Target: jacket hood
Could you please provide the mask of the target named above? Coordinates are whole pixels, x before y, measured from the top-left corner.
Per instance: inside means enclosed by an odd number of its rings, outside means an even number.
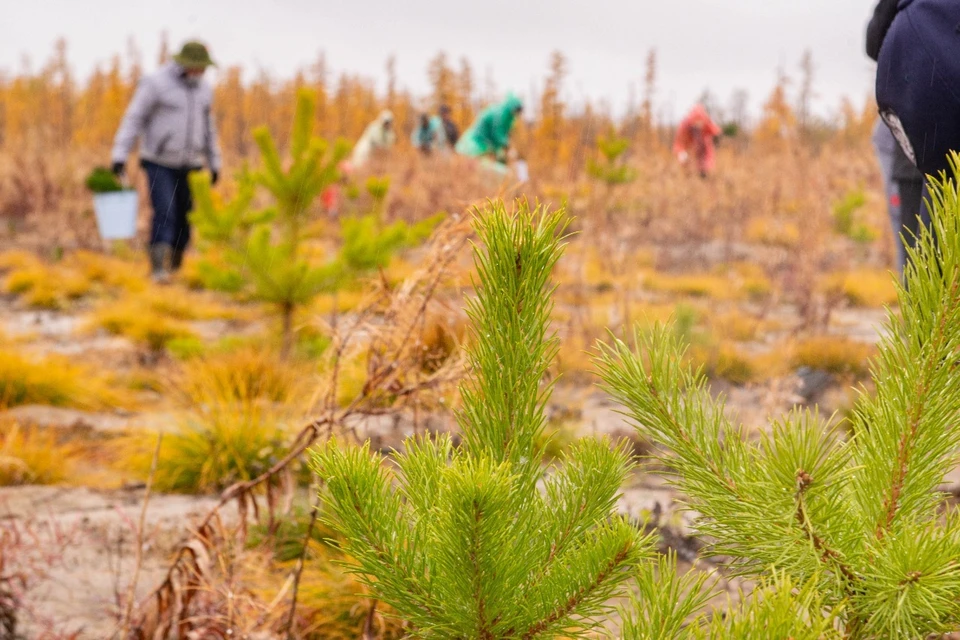
[[[519,108],[522,108],[523,104],[521,100],[514,93],[509,93],[506,97],[501,106],[505,112],[512,112]]]
[[[686,119],[693,123],[705,124],[712,121],[708,113],[702,104],[696,104],[688,114]]]

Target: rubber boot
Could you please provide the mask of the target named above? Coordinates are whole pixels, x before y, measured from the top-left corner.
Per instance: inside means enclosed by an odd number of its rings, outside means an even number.
[[[171,261],[172,253],[172,249],[170,245],[163,243],[159,243],[150,246],[149,250],[149,254],[151,266],[151,279],[158,284],[165,284],[169,282],[170,276],[168,265]]]
[[[170,268],[171,272],[177,272],[181,267],[183,262],[185,249],[173,248],[170,255]]]

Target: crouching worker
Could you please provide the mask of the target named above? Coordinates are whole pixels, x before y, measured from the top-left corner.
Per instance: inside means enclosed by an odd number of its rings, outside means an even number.
[[[424,113],[419,116],[418,123],[411,136],[411,144],[425,156],[431,155],[435,151],[441,149],[445,143],[445,134],[443,130],[443,125],[439,118],[435,116],[432,119],[428,114]]]
[[[674,143],[674,153],[682,166],[689,166],[691,159],[696,163],[696,167],[701,177],[706,178],[712,173],[715,167],[715,140],[721,133],[721,129],[712,120],[704,107],[698,104],[694,106],[680,124],[678,128]]]
[[[391,111],[385,110],[379,114],[375,120],[368,125],[357,142],[351,155],[350,162],[354,169],[362,168],[375,158],[381,157],[394,146],[396,139],[394,128],[394,117]]]
[[[190,228],[187,217],[192,205],[187,176],[192,171],[201,170],[205,163],[210,172],[212,183],[216,183],[221,167],[221,159],[216,130],[211,111],[213,94],[210,85],[202,79],[206,69],[214,64],[205,46],[198,42],[187,42],[171,62],[141,80],[116,135],[112,152],[113,172],[119,176],[124,175],[126,162],[136,141],[140,140],[140,163],[146,172],[153,211],[149,249],[152,279],[161,283],[169,280],[170,274],[181,266],[184,253],[190,239]]]
[[[521,101],[514,94],[509,94],[502,103],[488,107],[482,111],[470,128],[464,132],[456,144],[456,150],[459,154],[484,160],[483,165],[505,175],[510,171],[507,165],[511,133],[514,122],[523,109]]]

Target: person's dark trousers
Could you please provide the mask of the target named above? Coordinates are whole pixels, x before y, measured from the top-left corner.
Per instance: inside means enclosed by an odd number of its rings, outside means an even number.
[[[924,204],[925,186],[923,180],[897,180],[901,204],[901,218],[904,247],[911,248],[916,246],[916,241],[920,234],[921,224],[929,229],[931,222],[929,212]]]
[[[170,247],[171,266],[174,270],[178,268],[190,239],[190,226],[187,217],[193,206],[187,175],[196,168],[170,168],[143,160],[142,165],[146,172],[153,211],[150,239],[151,252],[158,247]]]

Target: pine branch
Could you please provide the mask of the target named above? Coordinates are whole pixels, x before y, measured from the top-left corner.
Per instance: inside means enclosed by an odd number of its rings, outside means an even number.
[[[485,215],[476,219],[477,230],[487,246],[486,253],[475,252],[478,287],[477,298],[467,304],[467,315],[471,320],[475,343],[468,356],[476,375],[462,386],[463,408],[458,416],[467,447],[477,455],[481,452],[520,465],[533,474],[538,459],[537,442],[543,427],[543,407],[551,387],[541,388],[541,382],[557,349],[556,335],[548,335],[552,303],[548,285],[550,276],[562,249],[560,239],[566,226],[562,212],[549,214],[539,209],[532,211],[522,206],[515,220],[508,216],[501,202]]]
[[[553,522],[559,525],[559,529],[551,534],[540,536],[549,546],[546,557],[536,575],[529,583],[528,590],[534,590],[549,572],[559,557],[591,528],[613,510],[619,490],[633,466],[629,459],[626,442],[612,448],[607,440],[584,439],[573,444],[568,452],[563,455],[559,469],[545,480],[545,498],[543,508],[551,513]],[[552,521],[545,513],[542,522],[547,523]]]
[[[844,579],[833,587],[836,602],[851,595],[857,572],[846,559],[854,546],[844,531],[849,529],[849,508],[844,505],[844,489],[848,477],[846,452],[814,416],[799,416],[775,428],[759,445],[745,443],[724,417],[722,400],[714,404],[705,388],[704,378],[683,366],[683,350],[670,330],[658,327],[648,334],[636,334],[637,353],[620,340],[601,348],[599,357],[600,373],[606,388],[627,407],[627,414],[645,437],[669,449],[658,456],[676,472],[673,482],[690,500],[690,507],[699,513],[696,525],[699,533],[713,540],[710,553],[734,557],[736,571],[747,574],[761,573],[774,566],[791,572],[805,580],[816,574],[837,573]],[[807,506],[816,477],[816,510]]]
[[[960,384],[960,370],[954,365],[960,345],[960,201],[955,184],[944,176],[930,181],[932,227],[922,226],[915,248],[911,248],[905,286],[899,286],[900,315],[888,314],[888,336],[883,340],[873,369],[877,390],[875,398],[864,397],[853,419],[857,437],[854,449],[852,495],[863,519],[864,533],[880,542],[896,532],[900,522],[932,518],[939,499],[936,489],[955,460],[960,443],[960,430],[953,427],[960,405],[955,390]]]
[[[798,487],[795,496],[797,506],[796,519],[816,550],[821,554],[821,558],[825,564],[831,565],[850,583],[857,583],[859,578],[844,561],[840,553],[830,547],[826,541],[816,532],[808,516],[804,498],[807,489],[813,484],[814,480],[807,472],[801,469],[797,473],[797,483]]]
[[[561,604],[548,613],[545,617],[528,628],[520,637],[524,640],[532,640],[551,628],[558,622],[566,619],[584,605],[591,597],[595,597],[597,592],[602,592],[609,582],[614,579],[628,567],[635,564],[636,540],[627,540],[600,569],[589,583],[581,586]],[[512,633],[508,632],[505,637],[512,637]]]
[[[717,589],[706,587],[710,574],[694,568],[684,575],[678,574],[676,553],[671,552],[666,555],[659,555],[656,561],[642,564],[636,569],[637,592],[630,595],[629,605],[620,608],[620,612],[623,623],[621,635],[622,640],[681,640],[694,637],[708,622],[704,609],[708,601],[718,595]]]
[[[909,420],[909,426],[900,437],[893,469],[893,474],[888,493],[884,496],[881,520],[877,525],[876,533],[877,539],[882,539],[893,523],[899,505],[899,501],[907,475],[909,462],[913,456],[917,437],[926,406],[925,400],[929,396],[931,381],[928,375],[924,375],[917,382],[914,394],[916,402]],[[923,372],[933,372],[938,368],[937,356],[943,352],[948,314],[940,314],[936,332],[932,338]],[[956,308],[960,303],[960,281],[955,272],[946,308]]]
[[[390,489],[388,478],[378,456],[371,456],[368,444],[361,448],[340,449],[334,438],[314,452],[312,464],[314,470],[326,485],[325,502],[332,512],[324,515],[324,521],[343,533],[347,552],[359,561],[361,578],[371,587],[381,587],[382,599],[411,616],[433,618],[436,613],[430,604],[432,600],[430,590],[421,583],[429,579],[421,560],[408,548],[403,505]]]

